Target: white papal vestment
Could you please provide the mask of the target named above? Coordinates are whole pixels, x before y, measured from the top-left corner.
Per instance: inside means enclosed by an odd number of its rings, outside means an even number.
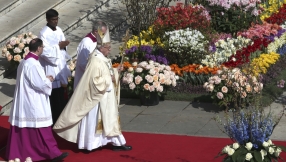
[[[111,143],[116,146],[121,146],[127,143],[124,137],[121,133],[119,119],[119,114],[114,89],[114,85],[110,83],[110,86],[106,93],[103,96],[101,100],[81,121],[79,125],[78,144],[78,149],[83,149],[92,150],[105,145],[108,143]],[[98,58],[105,62],[106,66],[110,69],[112,67],[109,60],[101,53],[97,50],[92,54],[96,54]],[[110,127],[103,125],[102,127],[102,120],[108,120],[104,123],[109,123]],[[113,133],[114,129],[119,134]],[[103,131],[102,128],[103,127],[108,130]]]

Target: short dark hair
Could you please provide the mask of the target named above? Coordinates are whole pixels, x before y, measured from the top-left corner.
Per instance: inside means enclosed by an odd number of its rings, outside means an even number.
[[[29,44],[29,51],[34,52],[36,52],[38,48],[38,47],[43,46],[43,41],[39,38],[35,38],[31,40]]]
[[[46,13],[46,19],[50,19],[54,17],[58,17],[58,15],[59,15],[57,11],[53,9],[49,9]]]

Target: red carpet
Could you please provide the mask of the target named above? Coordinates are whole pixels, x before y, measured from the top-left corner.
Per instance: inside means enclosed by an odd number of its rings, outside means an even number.
[[[217,138],[199,137],[189,136],[169,135],[157,134],[139,133],[123,132],[128,144],[132,145],[133,149],[132,151],[128,151],[114,152],[110,150],[111,146],[107,146],[88,153],[83,152],[77,149],[77,145],[66,141],[60,138],[61,137],[56,137],[59,146],[61,150],[69,152],[69,156],[63,161],[68,162],[92,162],[96,161],[109,162],[174,162],[222,162],[222,157],[218,158],[214,158],[223,147],[228,144],[232,143],[231,139],[223,138]],[[0,116],[0,132],[1,130],[0,138],[1,146],[5,145],[7,140],[9,125],[7,117]],[[0,160],[3,160],[5,154],[5,150],[0,151]],[[279,145],[286,145],[286,142],[278,141],[273,141]],[[282,158],[286,159],[286,153],[282,153]]]

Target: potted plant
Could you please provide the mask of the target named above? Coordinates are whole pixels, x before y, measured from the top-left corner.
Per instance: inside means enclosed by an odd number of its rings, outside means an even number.
[[[122,79],[123,84],[127,84],[129,88],[129,90],[133,91],[138,95],[140,95],[141,104],[146,106],[157,105],[159,102],[159,96],[166,91],[168,87],[172,86],[176,86],[177,82],[176,82],[179,78],[179,77],[175,75],[175,73],[171,70],[170,66],[158,63],[151,60],[149,61],[143,61],[138,64],[137,62],[133,62],[132,65],[125,69]]]

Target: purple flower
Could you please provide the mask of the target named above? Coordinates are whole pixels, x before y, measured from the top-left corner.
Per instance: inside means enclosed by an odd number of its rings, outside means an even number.
[[[152,52],[152,47],[147,45],[142,45],[140,48],[140,49],[142,52],[146,52],[147,54],[151,54]]]
[[[264,37],[268,39],[272,42],[273,42],[275,37],[279,37],[278,38],[286,31],[285,29],[281,29],[279,30],[278,30],[277,34],[273,35],[275,34],[271,34],[270,36],[266,36]]]
[[[211,44],[209,47],[209,51],[211,52],[215,52],[216,51],[216,47],[215,44]]]

